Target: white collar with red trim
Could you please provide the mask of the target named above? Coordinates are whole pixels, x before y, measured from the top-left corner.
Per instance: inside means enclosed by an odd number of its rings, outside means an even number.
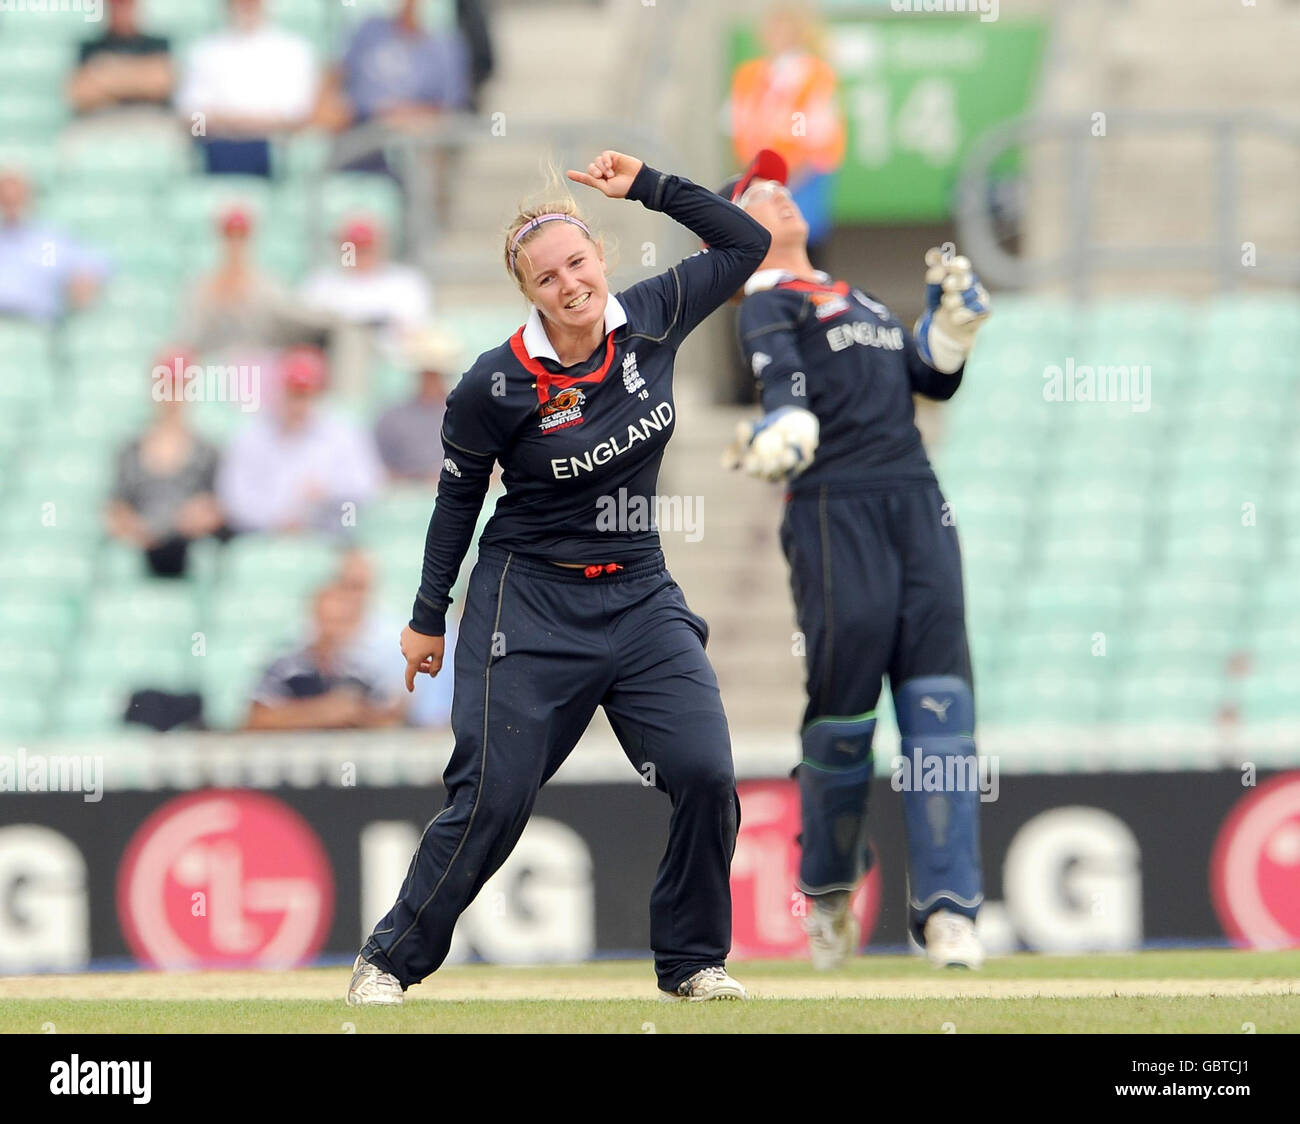
[[[793,273],[780,269],[767,269],[756,272],[745,284],[743,292],[747,296],[759,291],[770,289],[785,281],[796,279]],[[824,285],[832,284],[832,279],[830,275],[822,271],[815,271],[819,282]]]
[[[558,357],[545,329],[540,312],[534,304],[523,329],[522,341],[528,356],[533,359],[544,358],[560,363]],[[625,309],[613,294],[608,294],[604,317],[605,335],[628,323]]]

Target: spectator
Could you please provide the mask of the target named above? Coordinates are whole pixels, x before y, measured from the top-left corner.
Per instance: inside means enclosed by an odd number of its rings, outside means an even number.
[[[187,355],[167,352],[157,360],[152,387],[157,409],[153,423],[118,453],[116,481],[105,519],[111,535],[143,550],[151,573],[162,578],[183,576],[189,543],[222,531],[223,519],[214,494],[218,451],[190,428],[186,416],[184,372],[194,365]]]
[[[465,108],[470,101],[469,64],[465,43],[459,32],[436,32],[421,27],[417,0],[399,0],[395,14],[389,17],[372,17],[361,22],[350,38],[340,64],[327,77],[318,114],[319,121],[337,131],[374,121],[393,129],[421,128],[435,121],[444,110]]]
[[[334,322],[326,315],[308,308],[255,264],[252,251],[253,217],[247,210],[237,207],[225,211],[218,220],[221,245],[219,261],[213,271],[190,287],[176,332],[177,337],[199,353],[214,350],[254,351],[279,348],[295,343],[322,343]]]
[[[303,648],[279,657],[268,666],[252,697],[245,730],[312,730],[350,728],[380,728],[401,723],[403,700],[385,698],[384,685],[375,679],[372,670],[357,662],[349,652],[361,623],[361,605],[358,599],[334,585],[318,591],[313,600],[313,635]]]
[[[282,361],[279,403],[235,435],[227,450],[217,477],[217,493],[231,526],[236,531],[291,532],[313,530],[337,534],[354,524],[355,509],[372,498],[382,478],[382,469],[368,434],[347,422],[319,410],[316,402],[326,383],[325,359],[317,349],[302,347],[289,350]]]
[[[442,467],[444,454],[440,437],[445,409],[447,376],[460,372],[460,347],[446,332],[427,330],[411,338],[408,345],[408,356],[416,371],[416,392],[412,397],[389,407],[376,422],[375,438],[380,457],[391,478],[396,480],[437,482]]]
[[[109,0],[108,27],[104,34],[80,44],[78,66],[67,82],[66,91],[69,102],[79,114],[102,113],[123,107],[167,107],[167,121],[171,124],[170,103],[173,86],[173,75],[167,38],[141,33],[137,21],[136,0]]]
[[[68,307],[81,308],[91,304],[110,269],[104,256],[68,239],[53,228],[31,221],[28,214],[31,200],[30,186],[23,174],[15,170],[0,170],[0,316],[13,316],[48,323],[60,318]]]
[[[417,268],[388,259],[385,238],[379,225],[370,219],[358,217],[345,223],[338,235],[341,250],[340,264],[313,273],[302,286],[301,299],[309,306],[343,321],[373,329],[373,342],[392,356],[401,348],[403,335],[424,325],[431,315],[432,297],[428,282]]]
[[[837,75],[819,53],[820,31],[810,14],[798,4],[778,4],[767,10],[761,27],[766,56],[743,63],[733,73],[728,112],[736,165],[746,166],[760,149],[773,149],[786,159],[789,170],[788,186],[809,227],[809,253],[815,263],[831,229],[831,191],[834,173],[843,161],[846,142],[845,128],[837,100]]]
[[[367,555],[362,550],[347,550],[342,556],[334,587],[357,599],[361,605],[362,623],[348,653],[360,664],[370,669],[376,682],[391,686],[391,698],[408,702],[405,714],[407,725],[423,727],[441,727],[449,725],[452,699],[452,682],[449,676],[418,676],[414,693],[408,696],[402,689],[405,671],[405,660],[394,638],[399,637],[406,618],[388,615],[372,608],[373,568]],[[448,617],[445,659],[449,665],[453,658],[456,630],[454,620]]]
[[[263,0],[227,0],[230,27],[196,41],[183,66],[176,104],[189,130],[199,138],[207,172],[270,175],[270,138],[275,134],[296,129],[308,122],[318,97],[319,78],[312,49],[305,39],[273,26],[265,18]]]

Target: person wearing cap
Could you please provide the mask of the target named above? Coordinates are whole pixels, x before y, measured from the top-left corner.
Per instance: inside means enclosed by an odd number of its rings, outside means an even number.
[[[740,819],[729,733],[715,676],[705,653],[708,631],[666,569],[654,521],[610,518],[610,505],[650,509],[676,412],[671,384],[676,352],[691,331],[726,300],[760,264],[770,239],[765,231],[737,207],[683,178],[661,172],[626,154],[606,150],[569,178],[613,199],[630,199],[671,216],[711,247],[617,294],[610,294],[603,246],[558,181],[542,204],[522,208],[507,228],[502,255],[509,276],[532,304],[527,321],[511,338],[480,356],[450,394],[442,433],[445,459],[425,545],[422,579],[402,642],[408,690],[419,673],[437,674],[443,666],[447,608],[497,463],[506,488],[479,539],[478,561],[471,572],[454,656],[453,753],[444,775],[446,803],[424,833],[396,902],[360,949],[347,995],[349,1004],[393,1003],[443,963],[457,918],[514,849],[539,790],[563,763],[601,706],[634,768],[673,803],[667,847],[650,899],[650,937],[660,995],[669,1001],[745,998],[745,989],[725,971],[731,933],[729,869]]]
[[[801,860],[797,886],[810,902],[803,919],[816,969],[834,969],[857,950],[858,932],[849,901],[870,863],[866,830],[876,703],[888,675],[905,757],[937,761],[948,779],[975,774],[974,705],[957,532],[914,423],[913,393],[944,401],[956,392],[977,330],[988,316],[988,297],[966,259],[934,249],[926,255],[926,310],[911,332],[877,298],[813,268],[807,253],[808,224],[791,196],[784,159],[767,149],[720,189],[771,233],[771,246],[760,268],[745,282],[739,318],[740,349],[757,382],[764,415],[741,426],[724,462],[786,487],[781,534],[800,631],[806,639],[807,701],[801,728],[802,759],[796,770],[802,805]],[[935,965],[978,967],[984,957],[974,924],[983,893],[978,844],[978,786],[961,784],[932,791],[903,786],[909,877],[909,931]]]
[[[431,318],[433,301],[428,281],[417,268],[388,258],[384,233],[379,223],[371,217],[356,214],[344,222],[337,233],[338,264],[315,272],[304,282],[300,294],[306,303],[344,321],[376,329],[379,343],[396,354],[400,352],[403,334],[424,326]]]
[[[382,481],[382,469],[368,433],[348,421],[319,408],[318,401],[327,383],[326,361],[318,349],[298,346],[286,352],[281,360],[279,400],[273,410],[265,409],[236,434],[227,448],[217,480],[217,494],[234,531],[290,533],[311,531],[339,535],[356,522],[356,511],[374,497]]]
[[[460,345],[446,330],[426,329],[407,340],[406,355],[416,374],[416,388],[413,396],[386,409],[376,422],[375,437],[380,456],[391,478],[396,480],[436,482],[442,470],[444,455],[441,440],[441,430],[446,407],[447,381],[460,370]]]
[[[236,203],[223,208],[214,215],[214,226],[220,243],[217,263],[210,273],[192,282],[182,304],[174,335],[197,353],[220,352],[242,360],[259,357],[259,353],[297,344],[321,344],[336,328],[335,318],[299,299],[256,263],[254,249],[257,220],[251,208]]]
[[[148,428],[118,451],[114,488],[104,517],[111,536],[140,549],[151,574],[162,577],[179,577],[185,573],[189,543],[222,531],[224,519],[213,492],[219,459],[217,450],[189,426],[185,392],[186,379],[198,372],[192,355],[173,348],[158,355],[151,374],[151,395],[156,404],[155,418]]]

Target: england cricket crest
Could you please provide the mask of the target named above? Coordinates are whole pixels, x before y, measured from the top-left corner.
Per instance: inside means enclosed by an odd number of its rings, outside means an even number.
[[[648,398],[648,392],[645,388],[645,383],[638,370],[635,352],[630,352],[623,358],[622,371],[623,383],[628,394],[640,392],[638,396],[643,400]]]

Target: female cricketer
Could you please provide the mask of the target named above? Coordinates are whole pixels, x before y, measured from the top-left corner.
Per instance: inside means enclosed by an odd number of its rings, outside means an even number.
[[[904,755],[913,756],[912,778],[932,759],[944,766],[944,777],[974,776],[974,710],[957,533],[914,424],[913,392],[944,401],[956,392],[976,330],[988,315],[988,298],[964,258],[927,254],[927,308],[912,334],[876,299],[811,267],[807,254],[807,224],[789,195],[783,158],[767,149],[722,190],[773,235],[767,258],[744,286],[739,322],[742,351],[759,385],[764,417],[743,427],[725,460],[760,478],[789,481],[780,539],[790,570],[797,620],[806,642],[807,702],[801,731],[802,759],[796,770],[801,800],[801,853],[798,887],[811,901],[803,920],[815,967],[831,970],[857,949],[859,935],[848,901],[869,863],[866,824],[876,706],[884,675],[889,677]],[[978,843],[978,786],[965,790],[903,791],[909,877],[909,931],[935,964],[978,967],[983,957],[973,922],[982,898]]]
[[[360,950],[347,997],[349,1004],[400,1003],[405,989],[437,970],[447,954],[455,922],[518,843],[540,787],[556,772],[602,705],[629,761],[672,800],[669,838],[651,897],[651,939],[661,998],[695,1001],[746,996],[724,968],[731,932],[729,870],[740,819],[728,729],[714,673],[704,652],[708,625],[692,612],[666,569],[655,527],[610,525],[612,499],[627,496],[617,510],[652,510],[660,462],[674,426],[673,362],[683,338],[752,275],[768,250],[768,232],[735,205],[685,179],[658,171],[630,156],[606,150],[570,180],[670,215],[711,247],[614,296],[608,293],[603,250],[569,197],[521,212],[508,228],[504,250],[506,269],[533,306],[526,324],[502,345],[480,356],[449,396],[442,434],[446,455],[426,542],[421,586],[401,642],[409,690],[417,672],[438,673],[444,654],[444,615],[496,462],[502,464],[505,491],[480,539],[454,655],[453,752],[444,775],[446,802],[424,831],[396,902]]]

